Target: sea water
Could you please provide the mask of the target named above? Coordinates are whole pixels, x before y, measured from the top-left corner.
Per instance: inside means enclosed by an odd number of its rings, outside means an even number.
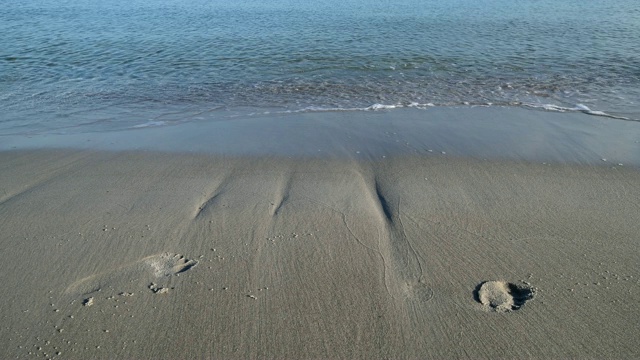
[[[640,3],[636,0],[329,0],[308,1],[280,0],[104,0],[0,1],[0,135],[99,132],[190,122],[226,120],[262,114],[334,111],[390,111],[404,107],[423,108],[461,106],[505,106],[609,116],[605,121],[640,120]]]

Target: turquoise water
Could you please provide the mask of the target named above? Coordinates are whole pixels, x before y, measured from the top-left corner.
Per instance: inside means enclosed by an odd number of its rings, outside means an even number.
[[[184,0],[36,1],[12,2],[0,1],[0,135],[13,134],[106,131],[193,121],[226,120],[263,112],[354,111],[391,110],[397,107],[418,107],[476,105],[528,107],[549,111],[579,111],[635,120],[640,119],[640,4],[635,0],[450,0],[404,0],[400,1],[338,0],[307,2],[288,0],[258,1]]]

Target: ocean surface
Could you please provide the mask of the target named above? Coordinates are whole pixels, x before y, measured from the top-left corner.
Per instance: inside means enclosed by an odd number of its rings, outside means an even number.
[[[605,121],[640,120],[640,3],[636,0],[321,0],[310,2],[287,0],[125,0],[92,1],[86,0],[0,0],[0,135],[101,132],[202,121],[217,121],[264,114],[334,111],[390,111],[404,107],[423,108],[461,106],[502,106],[523,107],[545,111],[583,112],[603,116]]]

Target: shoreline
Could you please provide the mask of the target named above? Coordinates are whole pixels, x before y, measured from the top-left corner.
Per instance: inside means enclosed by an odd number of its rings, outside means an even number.
[[[105,151],[154,151],[168,153],[184,153],[239,157],[327,158],[373,161],[396,156],[450,156],[461,158],[489,159],[588,165],[603,164],[640,166],[640,123],[610,119],[578,113],[561,113],[511,108],[462,107],[458,108],[410,109],[398,109],[391,111],[372,111],[250,116],[227,121],[207,121],[120,131],[71,134],[15,135],[0,137],[0,150],[67,149]]]

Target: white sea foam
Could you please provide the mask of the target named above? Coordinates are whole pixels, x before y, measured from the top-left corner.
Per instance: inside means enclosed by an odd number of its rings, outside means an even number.
[[[535,108],[539,108],[550,111],[565,112],[582,112],[591,115],[607,117],[622,120],[631,120],[630,118],[609,114],[602,111],[592,110],[584,104],[577,104],[573,107],[565,107],[557,105],[551,104],[544,104],[522,103],[523,106]]]
[[[318,112],[339,112],[362,111],[380,111],[397,109],[402,108],[413,108],[424,109],[437,106],[431,102],[427,103],[412,102],[408,104],[396,103],[398,104],[382,104],[378,103],[365,107],[332,107],[310,106],[294,110],[286,110],[274,113],[295,113]],[[267,115],[272,112],[262,112],[261,115]],[[253,113],[250,115],[257,115],[257,113]]]
[[[149,122],[132,126],[132,128],[142,128],[151,127],[162,126],[168,124],[164,121],[149,121]]]
[[[399,107],[403,107],[403,106],[399,104],[395,105],[388,105],[376,103],[365,109],[366,110],[375,110],[373,111],[379,110],[383,110],[394,109]]]
[[[412,102],[408,104],[396,103],[398,104],[382,104],[378,103],[365,107],[326,107],[312,106],[294,110],[287,110],[274,113],[296,113],[319,112],[339,112],[362,111],[381,111],[398,109],[403,108],[409,108],[426,109],[439,106],[431,102],[425,103]],[[580,112],[591,115],[605,117],[622,120],[636,120],[621,116],[611,114],[597,110],[593,110],[583,104],[577,104],[573,107],[565,107],[553,104],[519,103],[511,105],[528,107],[550,111],[565,112]],[[464,102],[461,106],[467,106],[492,107],[496,106],[500,107],[505,105],[494,104],[490,102],[484,103],[472,104],[468,102]],[[266,115],[272,112],[264,112],[263,115]],[[442,106],[452,106],[450,103]],[[255,112],[253,115],[257,115]]]

